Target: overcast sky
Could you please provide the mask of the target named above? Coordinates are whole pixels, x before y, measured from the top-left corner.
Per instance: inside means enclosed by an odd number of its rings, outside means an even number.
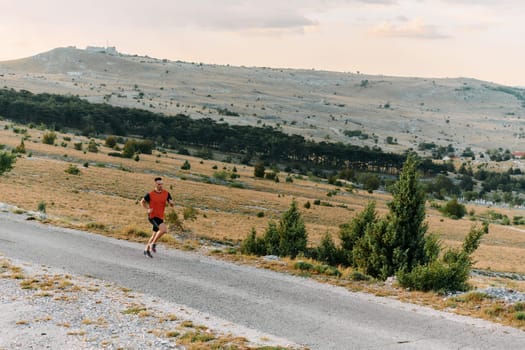
[[[0,60],[15,59],[34,55],[57,47],[116,46],[120,52],[182,61],[251,66],[302,68],[403,76],[434,77],[471,77],[508,85],[525,86],[525,0],[139,0],[0,0]]]

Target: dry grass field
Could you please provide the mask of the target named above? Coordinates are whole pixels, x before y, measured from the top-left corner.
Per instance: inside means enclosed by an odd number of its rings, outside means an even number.
[[[347,222],[371,200],[376,201],[379,214],[386,214],[390,195],[335,187],[317,179],[293,175],[293,184],[283,180],[290,174],[279,173],[280,182],[253,178],[253,167],[180,155],[175,153],[154,151],[152,155],[140,155],[140,161],[107,156],[112,150],[104,146],[104,140],[95,140],[99,145],[97,153],[87,152],[88,138],[58,133],[55,145],[42,144],[42,136],[46,131],[0,121],[0,143],[10,149],[18,146],[24,136],[26,153],[17,159],[13,170],[0,177],[0,202],[8,203],[19,208],[18,212],[37,212],[39,206],[45,205],[46,217],[43,221],[50,224],[76,228],[123,239],[145,242],[149,238],[150,229],[145,212],[139,203],[140,197],[152,189],[154,176],[164,176],[166,187],[172,194],[177,204],[175,210],[181,217],[183,210],[191,207],[197,210],[196,219],[184,221],[185,231],[164,236],[162,243],[184,249],[197,249],[207,242],[217,241],[236,246],[254,228],[262,235],[270,220],[277,221],[293,200],[297,201],[305,221],[310,245],[317,245],[324,234],[330,233],[336,241],[340,224]],[[514,307],[489,299],[476,300],[446,299],[434,293],[410,292],[385,283],[356,282],[350,279],[351,269],[343,269],[343,278],[331,278],[321,275],[311,275],[319,280],[340,285],[352,290],[364,291],[487,319],[525,329],[525,322],[516,319]],[[525,274],[525,227],[493,225],[475,254],[476,268]],[[435,209],[427,207],[428,231],[439,235],[445,247],[454,247],[460,244],[474,222],[468,219],[454,220],[444,217]],[[206,249],[217,257],[262,267],[302,274],[293,268],[295,262],[288,259],[275,263],[218,250]],[[499,286],[525,292],[525,283],[502,278],[476,277],[469,282],[476,287]],[[489,210],[499,211],[511,217],[523,214],[516,210],[471,206],[469,210],[481,214]],[[235,166],[240,178],[228,182],[213,174],[221,171],[232,172]],[[81,171],[76,176],[65,171],[74,165]],[[191,170],[180,170],[186,160],[191,164]],[[83,150],[76,150],[72,144],[80,142]],[[303,207],[307,201],[312,204],[310,210]],[[320,200],[323,205],[314,205],[314,200]],[[182,245],[175,236],[184,237]]]
[[[99,139],[99,153],[85,152],[89,140],[80,136],[59,134],[54,146],[41,143],[43,131],[19,126],[15,128],[27,130],[26,154],[18,159],[13,170],[0,178],[0,201],[15,205],[25,211],[37,211],[40,202],[45,204],[48,219],[51,223],[95,231],[112,236],[145,240],[129,233],[150,231],[145,212],[138,202],[143,195],[152,189],[153,176],[164,176],[167,189],[172,193],[176,203],[176,211],[181,215],[184,208],[193,207],[198,212],[196,220],[186,220],[185,227],[193,236],[238,243],[247,236],[253,226],[261,235],[271,220],[278,221],[282,213],[287,210],[293,199],[297,201],[305,220],[310,243],[315,246],[327,231],[337,240],[339,225],[347,222],[371,200],[377,201],[378,213],[386,214],[389,194],[372,194],[359,190],[348,191],[344,186],[338,188],[317,179],[295,176],[292,184],[283,180],[289,174],[279,173],[280,182],[253,178],[253,167],[155,151],[152,155],[140,155],[140,161],[108,156],[109,149]],[[476,254],[476,267],[498,271],[525,273],[525,228],[492,224]],[[429,231],[440,236],[445,246],[458,246],[475,222],[468,219],[454,220],[445,217],[436,210],[429,207],[426,212]],[[11,124],[0,122],[0,143],[12,148],[20,144],[22,135],[14,132]],[[479,214],[491,210],[499,211],[511,217],[522,214],[520,210],[487,208],[474,206],[467,209]],[[241,177],[231,182],[219,179],[216,172],[231,172],[234,166]],[[80,175],[69,174],[65,170],[72,165],[78,166]],[[186,159],[191,165],[191,170],[180,170]],[[83,151],[74,149],[73,143],[83,142]],[[308,201],[312,204],[310,210],[303,207]],[[314,205],[314,200],[320,200],[322,205]]]

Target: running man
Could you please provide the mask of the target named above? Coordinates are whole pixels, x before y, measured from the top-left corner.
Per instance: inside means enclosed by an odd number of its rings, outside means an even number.
[[[153,258],[151,252],[156,253],[156,243],[167,231],[167,227],[164,221],[164,215],[166,204],[167,203],[172,207],[175,205],[169,192],[163,189],[163,182],[161,177],[157,177],[154,179],[155,185],[154,190],[148,193],[141,199],[140,203],[148,211],[148,219],[153,226],[153,233],[146,246],[144,251],[144,255]]]

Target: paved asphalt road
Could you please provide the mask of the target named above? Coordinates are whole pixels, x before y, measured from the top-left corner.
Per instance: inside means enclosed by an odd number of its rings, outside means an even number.
[[[244,326],[277,336],[313,349],[525,349],[525,332],[492,324],[484,321],[454,315],[370,295],[349,292],[342,288],[324,285],[305,279],[215,260],[198,254],[166,249],[163,245],[153,260],[142,255],[142,245],[78,231],[52,227],[24,220],[24,216],[0,212],[0,250],[5,256],[60,268],[75,274],[84,274],[114,282],[122,286],[194,308]]]

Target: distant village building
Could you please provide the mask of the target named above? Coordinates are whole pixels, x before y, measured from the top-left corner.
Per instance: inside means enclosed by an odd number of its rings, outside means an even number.
[[[513,152],[512,154],[515,159],[525,159],[525,152]]]
[[[106,53],[112,55],[118,55],[118,51],[117,51],[115,46],[107,47],[87,46],[86,49],[86,51],[91,52],[102,53]]]

